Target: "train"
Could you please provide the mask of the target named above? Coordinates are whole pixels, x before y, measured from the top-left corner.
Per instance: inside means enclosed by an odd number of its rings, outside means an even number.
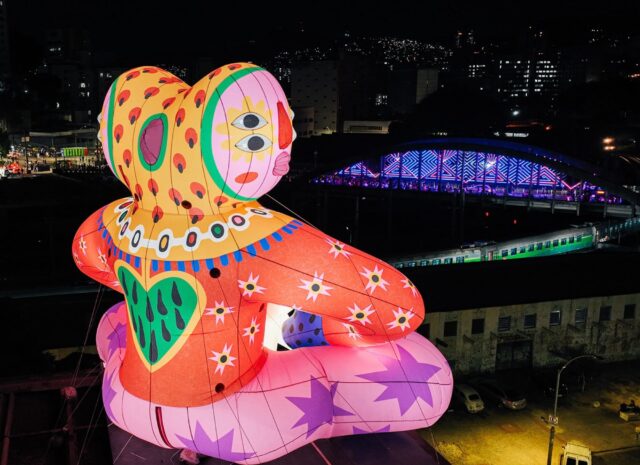
[[[596,248],[598,244],[618,239],[626,235],[640,231],[640,217],[633,217],[621,221],[600,223],[596,224],[590,223],[575,227],[538,235],[496,243],[492,241],[469,244],[459,248],[427,253],[405,257],[388,259],[389,263],[397,268],[409,268],[439,265],[460,264],[477,262],[529,258],[583,251]]]

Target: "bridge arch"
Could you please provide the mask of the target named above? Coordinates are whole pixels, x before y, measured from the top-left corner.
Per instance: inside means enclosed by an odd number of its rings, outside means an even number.
[[[640,204],[640,195],[612,181],[595,165],[551,151],[525,144],[495,139],[463,138],[441,138],[414,141],[396,145],[381,156],[357,161],[313,179],[313,183],[384,189],[395,189],[445,193],[459,193],[496,198],[512,202],[542,202],[560,205],[598,204],[624,210],[626,216],[635,212],[635,206]]]

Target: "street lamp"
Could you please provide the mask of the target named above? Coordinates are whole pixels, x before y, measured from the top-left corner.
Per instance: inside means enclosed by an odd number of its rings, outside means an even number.
[[[353,243],[352,242],[352,232],[349,226],[345,226],[345,228],[349,233],[349,244]]]
[[[553,415],[550,419],[551,426],[550,431],[548,453],[547,465],[551,465],[555,432],[555,426],[558,422],[557,413],[558,396],[560,383],[560,378],[562,373],[570,364],[576,360],[583,358],[590,358],[594,360],[600,359],[601,358],[595,355],[587,354],[589,355],[581,355],[573,358],[568,361],[558,370],[557,375],[555,391],[554,406]]]

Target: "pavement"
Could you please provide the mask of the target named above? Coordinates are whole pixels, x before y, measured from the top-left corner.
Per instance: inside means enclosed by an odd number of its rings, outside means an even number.
[[[549,427],[544,420],[549,417],[553,407],[553,398],[546,398],[529,381],[524,388],[527,395],[528,405],[524,410],[512,411],[492,405],[486,405],[485,411],[475,415],[467,413],[462,406],[454,404],[438,423],[428,430],[421,431],[425,440],[432,445],[453,465],[526,465],[546,463],[549,443]],[[568,441],[580,443],[592,449],[594,465],[615,465],[640,464],[640,441],[636,440],[635,427],[640,425],[640,421],[626,422],[618,416],[619,404],[633,399],[640,400],[640,362],[628,362],[608,366],[603,364],[596,378],[588,382],[583,393],[578,386],[570,387],[570,393],[559,403],[553,459],[553,465],[560,464],[562,448]]]

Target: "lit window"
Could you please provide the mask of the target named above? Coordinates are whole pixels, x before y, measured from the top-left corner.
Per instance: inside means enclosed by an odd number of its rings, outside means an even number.
[[[561,310],[559,309],[555,309],[550,312],[549,321],[549,325],[552,326],[556,326],[561,324]]]

